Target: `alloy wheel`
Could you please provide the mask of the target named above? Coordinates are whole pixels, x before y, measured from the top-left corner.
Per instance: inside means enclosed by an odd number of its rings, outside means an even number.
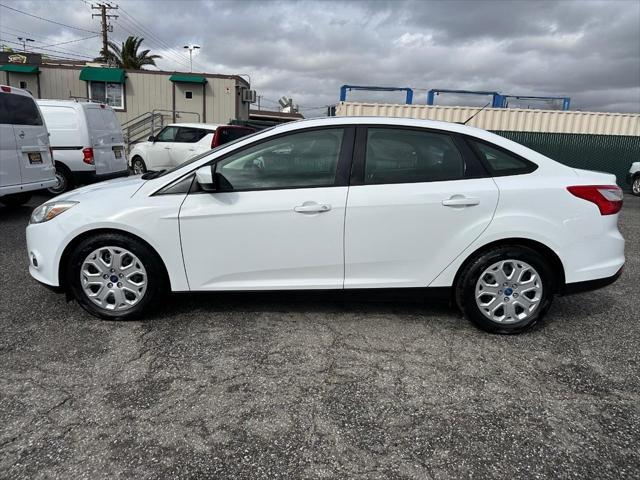
[[[543,289],[542,281],[537,271],[529,264],[520,260],[509,259],[494,263],[483,271],[476,283],[475,294],[476,304],[485,317],[494,322],[502,324],[520,322],[530,317],[539,305],[542,299]]]
[[[48,189],[51,193],[56,194],[64,193],[67,189],[68,183],[66,176],[56,170],[55,175],[57,181],[56,185]]]
[[[640,195],[640,176],[636,176],[636,177],[633,181],[632,186],[632,190],[635,195]]]
[[[105,246],[97,249],[90,253],[84,260],[80,269],[80,281],[84,293],[90,301],[100,308],[109,311],[124,311],[132,308],[140,302],[146,293],[148,282],[146,269],[138,257],[127,249],[115,246]]]

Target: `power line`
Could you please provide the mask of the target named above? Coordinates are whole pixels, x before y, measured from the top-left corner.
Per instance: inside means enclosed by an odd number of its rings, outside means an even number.
[[[74,54],[81,54],[89,56],[94,59],[95,55],[93,52],[88,52],[84,50],[71,51],[63,49],[60,49],[61,52]],[[38,46],[38,48],[46,48],[59,45],[59,44],[47,44]],[[11,32],[0,30],[0,32],[6,35],[13,36]],[[37,40],[37,43],[46,43],[41,40]],[[62,42],[61,44],[68,43],[70,42]],[[7,28],[4,25],[3,28]],[[96,36],[92,36],[91,39]],[[78,41],[80,40],[75,40]]]
[[[95,34],[99,34],[99,32],[94,31],[82,28],[69,25],[52,20],[22,11],[8,6],[0,3],[0,7],[3,7],[18,13],[20,13],[33,18],[62,26],[73,29],[86,32]]]
[[[49,51],[57,53],[61,53],[78,57],[78,59],[91,59],[94,57],[79,54],[74,52],[70,52],[62,50],[57,50],[44,47],[30,46],[30,50],[40,50]],[[9,43],[17,45],[22,45],[22,43],[5,39],[0,38],[0,41]]]
[[[63,45],[71,43],[73,43],[98,37],[101,35],[97,34],[86,37],[74,40],[46,45],[43,46],[45,47]]]

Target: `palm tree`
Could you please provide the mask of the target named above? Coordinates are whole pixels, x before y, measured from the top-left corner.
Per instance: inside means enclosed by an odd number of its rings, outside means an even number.
[[[129,69],[141,69],[146,65],[151,65],[155,66],[155,59],[163,58],[158,55],[149,55],[150,50],[145,50],[139,53],[138,50],[144,38],[130,36],[125,40],[120,47],[111,41],[107,42],[109,47],[106,53],[101,50],[101,56],[95,59],[97,61],[105,61],[120,68]]]

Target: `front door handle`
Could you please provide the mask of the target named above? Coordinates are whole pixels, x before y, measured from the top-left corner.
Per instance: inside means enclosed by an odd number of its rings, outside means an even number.
[[[170,147],[165,147],[163,148],[169,150],[172,148]]]
[[[442,205],[452,207],[462,207],[480,205],[480,200],[479,198],[460,196],[462,195],[455,195],[447,199],[442,201]]]
[[[24,139],[25,135],[24,131],[21,131],[18,136],[22,139]]]
[[[294,207],[294,211],[300,213],[321,213],[326,212],[331,210],[331,206],[326,204],[318,204],[314,203],[312,204],[305,204]]]

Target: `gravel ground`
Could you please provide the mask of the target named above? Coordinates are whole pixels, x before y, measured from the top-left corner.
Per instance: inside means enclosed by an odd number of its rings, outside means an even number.
[[[478,330],[445,305],[404,300],[352,299],[326,294],[218,294],[169,296],[162,310],[146,321],[126,323],[100,321],[33,282],[27,272],[24,229],[31,208],[0,212],[0,478],[136,478],[227,478],[231,479],[290,478],[555,478],[615,479],[640,477],[640,294],[640,199],[627,196],[620,225],[627,241],[627,264],[621,280],[604,290],[556,299],[544,325],[529,334],[508,337],[489,335]],[[30,208],[44,200],[36,197]]]

